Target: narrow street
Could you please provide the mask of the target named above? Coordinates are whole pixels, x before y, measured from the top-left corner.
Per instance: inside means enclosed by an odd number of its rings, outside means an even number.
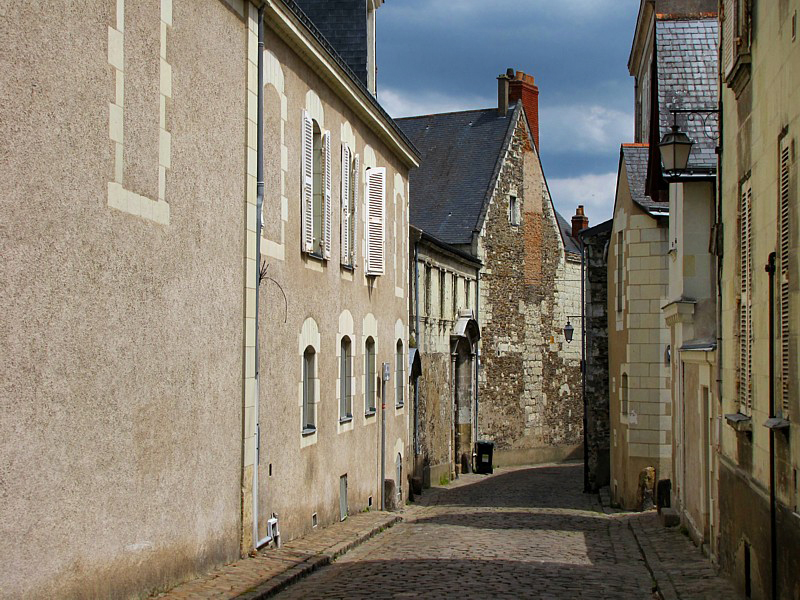
[[[736,598],[726,581],[718,577],[699,551],[676,530],[663,530],[656,522],[654,514],[604,513],[596,495],[582,494],[582,465],[563,465],[511,470],[489,478],[468,474],[448,489],[428,491],[418,504],[408,509],[402,522],[283,592],[279,598],[407,598],[422,597],[495,598],[653,598],[654,575],[663,598]],[[648,550],[646,562],[633,530],[645,531],[648,545],[659,547]]]

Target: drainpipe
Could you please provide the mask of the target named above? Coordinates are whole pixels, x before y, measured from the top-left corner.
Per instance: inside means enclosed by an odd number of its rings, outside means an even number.
[[[418,250],[419,242],[417,239],[414,246],[414,277],[415,295],[414,299],[415,313],[415,326],[417,353],[421,361],[421,339],[419,311],[419,285]],[[414,377],[414,436],[415,458],[420,454],[419,433],[419,411],[418,406],[419,396],[418,383],[419,377]],[[416,473],[416,458],[414,468]]]
[[[475,426],[475,433],[474,442],[478,442],[479,430],[478,424],[479,396],[479,379],[480,357],[480,340],[476,344],[475,377]],[[479,313],[479,300],[480,294],[479,290],[480,274],[480,268],[476,268],[476,275],[475,320],[480,328]]]
[[[777,600],[778,596],[777,591],[777,545],[775,471],[775,429],[770,426],[769,431],[770,479],[770,531],[771,553],[771,600]],[[765,270],[769,276],[769,368],[768,372],[769,382],[769,418],[773,420],[775,414],[774,356],[775,346],[774,340],[775,330],[775,318],[774,311],[775,291],[776,253],[772,251],[769,255]]]
[[[263,138],[264,120],[264,97],[263,93],[264,83],[263,78],[264,24],[263,19],[264,9],[263,4],[258,11],[258,72],[257,127],[257,186],[256,267],[257,271],[255,301],[255,346],[254,350],[255,368],[255,405],[254,410],[255,432],[255,458],[253,472],[253,489],[252,493],[253,503],[252,511],[253,515],[253,545],[256,550],[272,540],[270,534],[263,538],[259,538],[258,527],[258,477],[260,458],[260,431],[259,416],[260,394],[260,358],[259,333],[259,296],[261,257],[260,239],[263,222],[264,176],[264,142]]]

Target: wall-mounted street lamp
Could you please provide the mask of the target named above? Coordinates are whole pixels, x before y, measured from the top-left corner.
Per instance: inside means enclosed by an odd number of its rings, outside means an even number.
[[[567,323],[563,330],[565,339],[569,344],[573,340],[574,328],[570,321],[571,318],[581,319],[582,323],[582,316],[578,315],[567,315]]]
[[[659,145],[661,153],[662,162],[665,170],[669,172],[684,171],[687,169],[690,152],[694,143],[685,132],[680,131],[679,126],[675,124],[670,132],[666,133]]]
[[[680,175],[689,170],[689,158],[695,141],[679,128],[677,114],[687,114],[687,121],[702,120],[703,124],[702,130],[705,136],[712,140],[717,140],[719,136],[716,129],[713,134],[708,134],[708,121],[710,117],[718,118],[719,109],[669,109],[673,117],[673,124],[670,131],[665,134],[659,144],[659,148],[663,167],[667,174],[672,177]]]

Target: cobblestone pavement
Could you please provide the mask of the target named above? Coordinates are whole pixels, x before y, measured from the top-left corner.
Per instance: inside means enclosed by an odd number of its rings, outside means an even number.
[[[366,543],[284,591],[278,598],[455,598],[580,598],[643,599],[662,598],[653,576],[667,578],[667,598],[736,598],[725,581],[717,577],[696,548],[676,530],[665,531],[653,522],[654,514],[604,513],[596,496],[582,493],[582,465],[561,465],[509,470],[491,477],[463,475],[457,484],[429,492],[403,515],[404,522]],[[651,543],[663,547],[652,566],[645,559],[635,536],[632,518],[642,533],[655,536]],[[700,585],[673,585],[687,578],[696,578]]]

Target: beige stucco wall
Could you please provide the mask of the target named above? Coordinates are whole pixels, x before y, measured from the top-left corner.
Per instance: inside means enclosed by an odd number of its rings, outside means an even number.
[[[666,298],[668,284],[666,224],[647,214],[631,200],[626,169],[623,161],[620,170],[612,233],[608,255],[608,279],[609,353],[611,440],[611,485],[613,500],[625,507],[634,508],[640,470],[648,466],[655,467],[657,479],[668,479],[671,475],[672,406],[669,389],[670,383],[669,370],[664,358],[670,335],[660,310]],[[619,232],[623,233],[624,255],[623,280],[619,282],[617,270],[617,241]],[[622,374],[628,376],[629,410],[625,415],[622,406]],[[617,309],[617,288],[623,285],[622,310]]]
[[[270,279],[262,281],[260,303],[261,382],[260,387],[261,459],[259,467],[260,535],[264,535],[266,518],[277,512],[283,540],[294,538],[312,529],[312,512],[317,514],[319,527],[339,520],[339,476],[347,474],[350,513],[365,509],[371,496],[374,507],[379,506],[381,419],[379,386],[376,415],[365,416],[364,346],[367,336],[375,337],[378,369],[383,361],[390,363],[392,375],[386,390],[386,479],[394,479],[397,454],[406,462],[410,391],[405,389],[405,407],[395,407],[395,344],[402,339],[406,378],[408,349],[408,219],[408,169],[274,29],[268,21],[265,54],[267,58],[265,144],[266,178],[273,185],[265,191],[265,221],[273,224],[265,229],[262,248]],[[300,253],[300,174],[302,108],[312,113],[322,129],[331,132],[332,176],[332,247],[330,260],[325,262]],[[352,271],[340,266],[339,229],[340,215],[341,145],[345,140],[361,159],[357,268]],[[364,233],[366,222],[365,168],[386,166],[386,274],[376,277],[365,277]],[[301,357],[307,343],[315,346],[318,378],[317,433],[301,436]],[[352,338],[354,386],[353,421],[347,424],[339,424],[339,348],[343,334]]]
[[[122,597],[164,586],[238,556],[240,517],[241,360],[244,221],[245,52],[243,22],[219,0],[126,2],[109,0],[97,3],[22,3],[4,13],[0,133],[5,147],[0,192],[3,213],[0,378],[0,481],[0,588],[4,597]]]

